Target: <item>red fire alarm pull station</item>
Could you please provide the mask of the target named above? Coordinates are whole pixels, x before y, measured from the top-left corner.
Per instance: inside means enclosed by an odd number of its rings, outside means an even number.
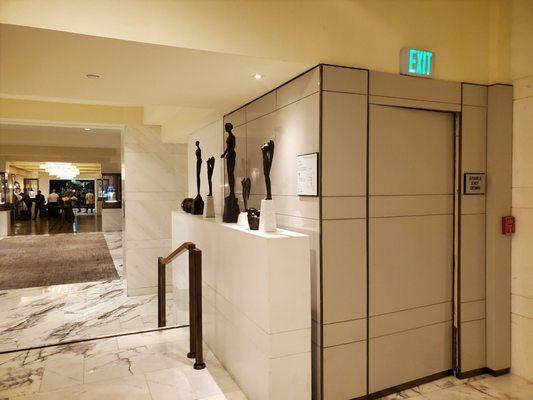
[[[502,217],[502,234],[506,235],[510,235],[514,233],[515,233],[516,226],[515,217],[513,216],[506,216]]]

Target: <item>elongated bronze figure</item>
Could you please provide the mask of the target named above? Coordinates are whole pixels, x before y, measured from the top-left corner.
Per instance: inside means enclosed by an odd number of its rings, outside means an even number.
[[[263,168],[265,180],[266,188],[267,195],[266,200],[272,200],[271,185],[270,174],[274,153],[274,142],[275,141],[271,140],[263,144],[261,148],[263,156]]]
[[[202,160],[201,155],[201,150],[199,146],[200,142],[196,140],[195,146],[196,144],[196,149],[195,153],[196,157],[196,172],[197,192],[197,196],[201,195],[200,194],[200,188],[201,180],[200,176]]]
[[[197,196],[194,198],[192,206],[192,214],[199,215],[203,214],[204,204],[203,200],[200,194],[200,185],[201,181],[200,178],[201,166],[202,162],[201,153],[200,142],[196,140],[196,149],[195,153],[196,157],[196,172],[197,192]]]
[[[234,196],[235,182],[234,171],[235,167],[236,155],[235,148],[236,142],[234,134],[232,133],[233,125],[230,123],[225,123],[225,131],[229,134],[226,142],[227,147],[221,157],[226,159],[228,182],[230,190],[230,196]]]
[[[246,178],[241,181],[242,186],[242,190],[243,200],[245,211],[249,210],[248,209],[247,203],[250,195],[251,187],[251,182],[250,178]]]
[[[240,211],[237,198],[235,196],[235,178],[234,174],[236,158],[235,145],[236,147],[236,138],[232,131],[233,127],[232,123],[225,123],[225,130],[228,134],[226,142],[226,148],[221,157],[226,159],[227,174],[230,193],[224,200],[223,222],[229,223],[233,223],[237,222]]]
[[[215,162],[215,158],[213,157],[209,157],[211,158],[208,158],[206,163],[207,165],[207,175],[209,191],[208,196],[212,196],[212,177],[214,169]]]

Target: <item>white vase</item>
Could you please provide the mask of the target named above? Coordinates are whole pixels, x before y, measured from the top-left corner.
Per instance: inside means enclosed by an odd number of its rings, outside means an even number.
[[[259,230],[263,232],[276,232],[277,228],[276,215],[275,208],[273,200],[262,200],[261,203],[260,217]]]
[[[215,217],[215,213],[214,206],[213,196],[207,196],[206,199],[206,203],[204,213],[204,218],[213,218]]]
[[[241,212],[238,217],[238,219],[237,224],[240,226],[248,226],[248,221],[247,214],[248,216],[247,212]]]

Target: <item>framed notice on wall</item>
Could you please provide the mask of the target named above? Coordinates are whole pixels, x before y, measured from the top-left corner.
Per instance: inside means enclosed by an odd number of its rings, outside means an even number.
[[[464,195],[478,195],[485,194],[486,189],[485,188],[485,173],[464,173]]]
[[[313,153],[309,154],[297,155],[297,194],[300,196],[318,196],[318,153]]]

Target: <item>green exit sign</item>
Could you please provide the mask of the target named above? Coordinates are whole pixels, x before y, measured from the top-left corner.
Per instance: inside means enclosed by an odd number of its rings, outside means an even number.
[[[435,55],[433,52],[426,50],[422,50],[411,48],[404,48],[401,50],[400,61],[400,69],[401,74],[414,76],[428,78],[433,78]]]

